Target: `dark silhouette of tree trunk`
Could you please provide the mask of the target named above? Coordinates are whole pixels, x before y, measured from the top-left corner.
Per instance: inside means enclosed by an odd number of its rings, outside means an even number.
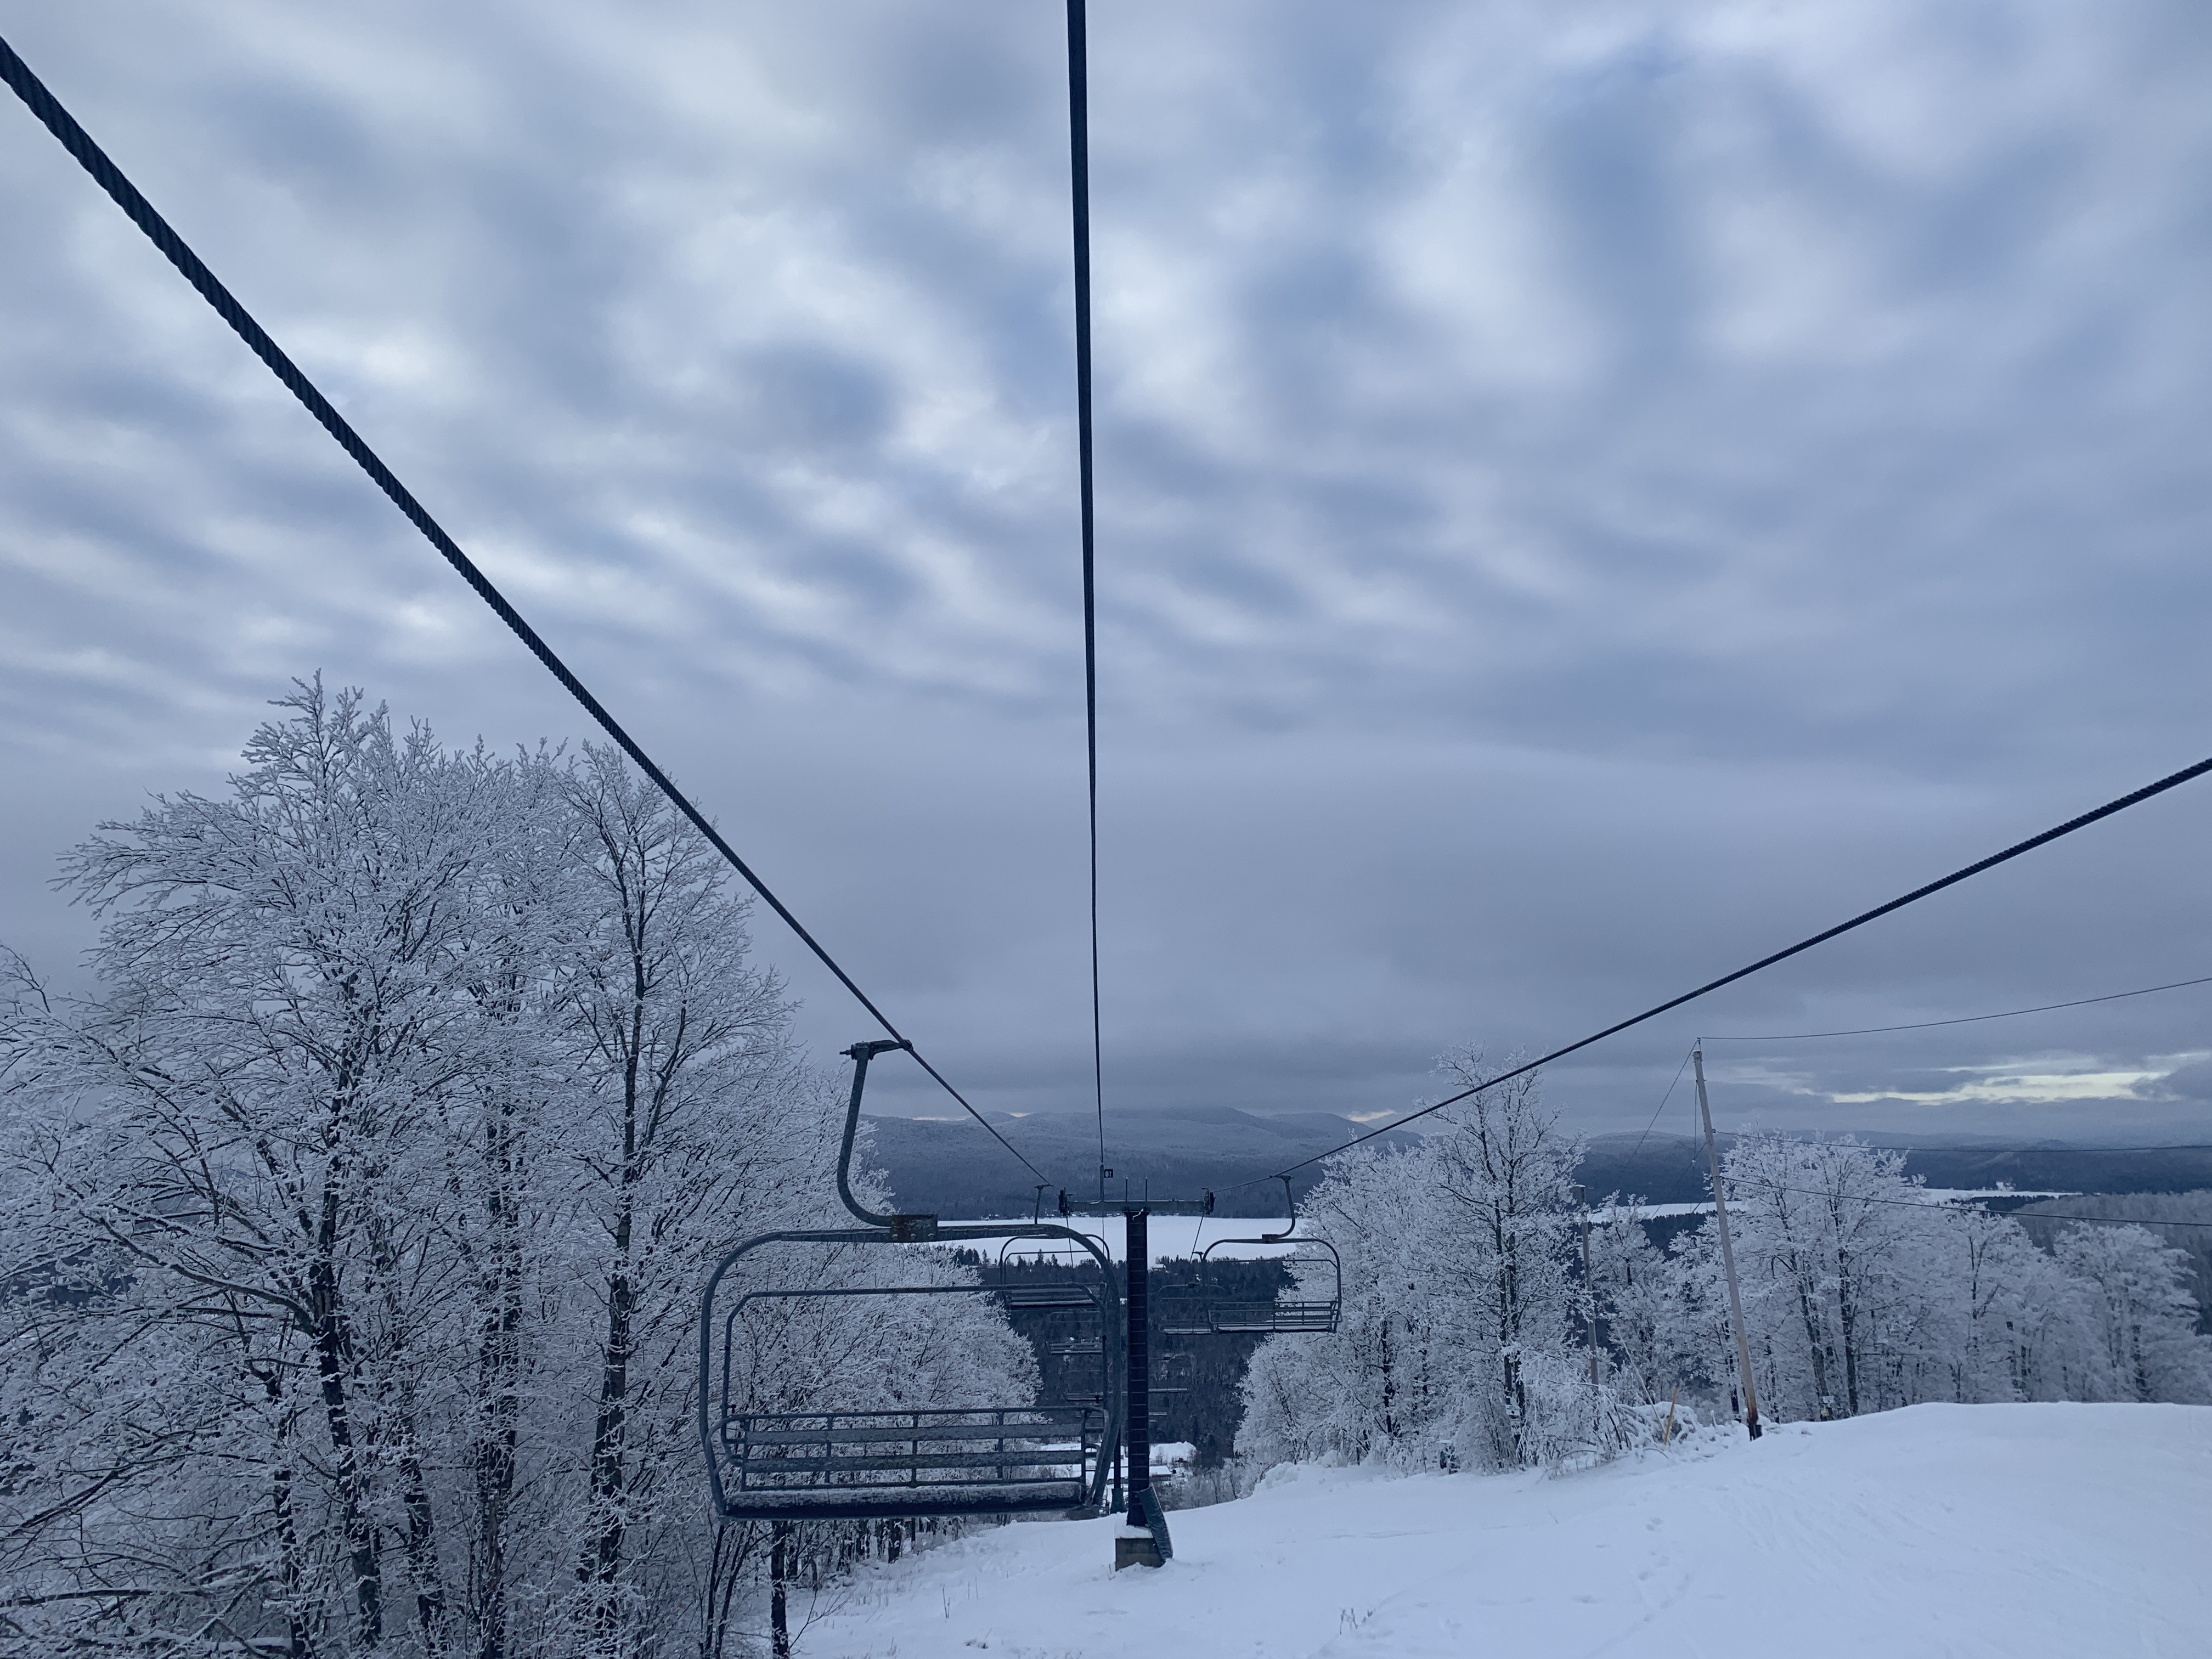
[[[507,1522],[515,1480],[520,1419],[523,1268],[511,1102],[501,1101],[486,1133],[489,1187],[486,1200],[488,1243],[479,1289],[483,1309],[479,1334],[477,1373],[482,1413],[471,1459],[477,1524],[472,1553],[471,1597],[478,1659],[507,1659],[509,1620]]]
[[[790,1538],[788,1522],[774,1522],[775,1532],[771,1552],[771,1635],[773,1659],[791,1659],[792,1650],[788,1629],[787,1582],[789,1575]]]

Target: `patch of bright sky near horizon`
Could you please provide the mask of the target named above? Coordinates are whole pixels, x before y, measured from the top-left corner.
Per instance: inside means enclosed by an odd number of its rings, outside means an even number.
[[[1167,5],[1129,0],[1093,17],[1108,1106],[1389,1112],[1441,1091],[1431,1059],[1458,1042],[1536,1050],[1589,1030],[2212,751],[2203,652],[2212,404],[2212,15],[2174,0],[2081,3]],[[1051,7],[504,3],[336,11],[222,0],[0,9],[9,40],[874,993],[988,1110],[1088,1109],[1080,699],[1060,27]],[[28,117],[1,110],[0,660],[0,936],[66,981],[88,925],[46,886],[58,849],[155,790],[215,787],[268,697],[319,668],[464,741],[584,738],[583,719]],[[1977,1013],[2212,973],[2211,783],[2197,785],[1557,1068],[1550,1095],[1588,1129],[1641,1129],[1698,1030],[1799,1031]],[[1711,1056],[1721,1122],[2112,1140],[2212,1139],[2212,987],[2023,1020]],[[763,923],[823,1052],[866,1033],[834,986]],[[887,1066],[872,1109],[944,1109]]]

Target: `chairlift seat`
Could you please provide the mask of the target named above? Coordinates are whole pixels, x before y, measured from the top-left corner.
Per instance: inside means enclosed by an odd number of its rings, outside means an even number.
[[[893,1411],[729,1413],[721,1427],[726,1516],[732,1519],[861,1518],[1065,1511],[1090,1503],[1106,1419],[1098,1406],[1067,1405]]]
[[[1097,1307],[1097,1294],[1087,1286],[1071,1284],[1048,1284],[1026,1286],[1018,1285],[997,1287],[997,1291],[1008,1311],[1037,1311],[1058,1310],[1090,1310]]]
[[[1334,1300],[1316,1301],[1230,1303],[1214,1304],[1211,1316],[1210,1332],[1219,1334],[1257,1334],[1328,1333],[1337,1330],[1340,1316],[1340,1304]]]

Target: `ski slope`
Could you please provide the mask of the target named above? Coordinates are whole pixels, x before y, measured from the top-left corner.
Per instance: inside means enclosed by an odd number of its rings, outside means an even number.
[[[1279,1470],[1249,1499],[1170,1516],[1176,1555],[1164,1570],[1110,1571],[1115,1521],[1016,1524],[878,1569],[823,1600],[796,1644],[800,1659],[1289,1659],[1633,1656],[1635,1659],[1917,1659],[1918,1655],[2199,1659],[2212,1654],[2212,1407],[2057,1404],[1917,1407],[1840,1423],[1780,1425],[1754,1446],[1736,1430],[1705,1430],[1682,1444],[1571,1476],[1389,1476],[1365,1470]]]

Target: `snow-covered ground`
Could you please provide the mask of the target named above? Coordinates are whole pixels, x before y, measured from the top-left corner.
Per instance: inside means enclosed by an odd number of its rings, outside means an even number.
[[[872,1572],[799,1638],[801,1659],[1424,1659],[1424,1656],[1644,1659],[1887,1659],[1988,1655],[1993,1659],[2201,1659],[2211,1652],[2212,1407],[2059,1404],[1914,1407],[1851,1421],[1778,1426],[1754,1446],[1727,1429],[1577,1475],[1390,1477],[1367,1470],[1281,1470],[1248,1500],[1170,1516],[1176,1556],[1164,1570],[1110,1571],[1115,1521],[1012,1525]]]

